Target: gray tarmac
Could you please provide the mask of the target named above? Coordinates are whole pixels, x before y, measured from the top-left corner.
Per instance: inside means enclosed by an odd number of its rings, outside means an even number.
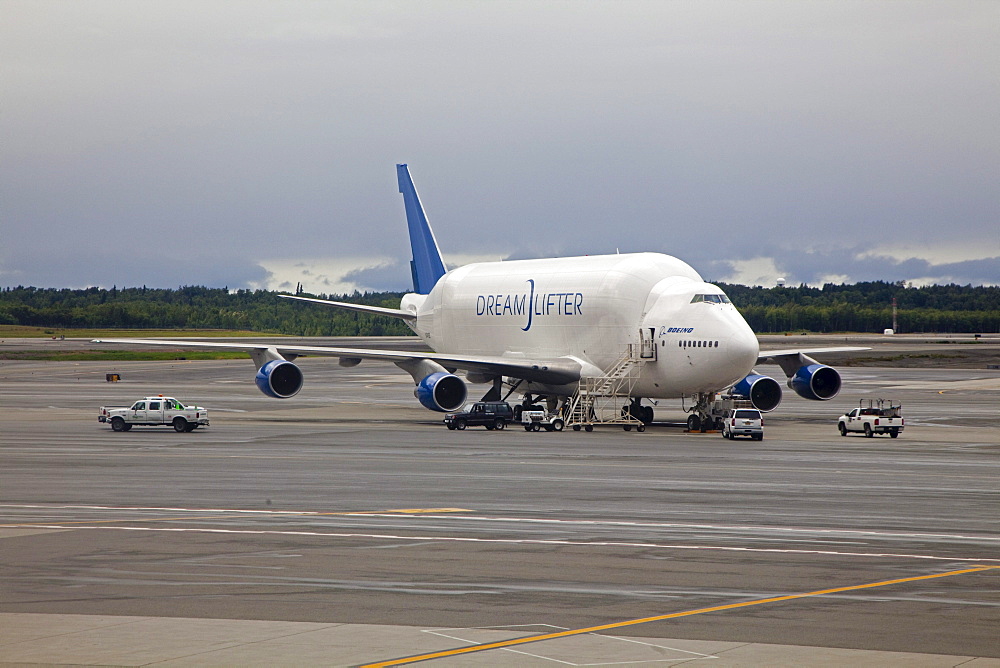
[[[307,386],[293,400],[275,401],[256,392],[251,361],[0,362],[0,665],[232,666],[401,665],[436,652],[427,666],[689,665],[736,666],[815,665],[1000,666],[1000,371],[985,368],[1000,342],[895,336],[870,355],[920,358],[938,368],[841,367],[845,389],[831,402],[806,402],[787,391],[784,403],[765,419],[765,441],[727,441],[714,434],[685,434],[680,401],[660,402],[655,425],[643,434],[607,427],[588,433],[448,431],[412,398],[410,378],[391,365],[366,362],[348,370],[329,359],[302,359]],[[163,393],[210,408],[213,425],[184,435],[160,428],[115,433],[95,420],[99,405],[127,405],[142,395]],[[901,400],[907,428],[898,439],[838,435],[835,418],[864,398]],[[86,341],[0,342],[0,352],[58,346],[87,348]],[[765,340],[766,347],[834,345],[835,336]],[[391,348],[419,343],[379,340]],[[104,382],[110,371],[122,375],[119,383]],[[502,645],[466,654],[484,642]]]

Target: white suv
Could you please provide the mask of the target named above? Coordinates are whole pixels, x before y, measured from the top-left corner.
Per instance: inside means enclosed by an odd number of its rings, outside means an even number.
[[[721,433],[722,437],[732,440],[737,436],[749,436],[754,440],[763,440],[763,420],[759,410],[750,408],[740,408],[727,411]]]

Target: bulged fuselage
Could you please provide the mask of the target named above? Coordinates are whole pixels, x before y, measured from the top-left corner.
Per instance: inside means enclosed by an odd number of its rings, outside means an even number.
[[[406,295],[400,308],[418,316],[408,324],[434,351],[523,359],[569,358],[580,363],[584,376],[602,375],[632,345],[655,351],[643,364],[634,393],[642,397],[667,398],[717,391],[747,376],[757,359],[758,343],[751,329],[718,287],[705,282],[693,268],[679,259],[656,252],[469,264],[443,275],[428,295]],[[574,387],[548,389],[571,392]]]

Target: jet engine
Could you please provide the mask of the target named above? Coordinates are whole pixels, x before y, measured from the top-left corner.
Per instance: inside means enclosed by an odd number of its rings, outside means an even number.
[[[286,360],[280,359],[266,362],[258,369],[255,379],[255,383],[262,393],[270,397],[282,399],[289,398],[298,393],[303,384],[303,374],[297,366]]]
[[[841,376],[834,368],[820,364],[809,364],[801,367],[789,378],[787,384],[792,389],[801,397],[812,400],[829,400],[837,396],[841,388]]]
[[[414,390],[414,395],[426,409],[442,412],[456,410],[465,404],[467,396],[467,388],[465,382],[454,374],[443,372],[435,372],[424,377],[416,386]]]
[[[732,387],[732,393],[750,400],[754,407],[763,412],[773,411],[780,403],[782,398],[782,391],[778,382],[767,376],[752,373]]]

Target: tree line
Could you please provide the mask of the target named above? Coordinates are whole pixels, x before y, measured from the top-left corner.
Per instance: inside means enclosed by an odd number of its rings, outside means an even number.
[[[234,290],[193,286],[165,289],[141,287],[131,288],[46,289],[21,286],[0,291],[0,324],[55,328],[120,329],[222,329],[305,336],[354,336],[407,335],[413,333],[400,320],[304,303],[280,298],[281,293],[263,290]],[[403,293],[356,293],[348,295],[305,295],[397,309]]]
[[[898,331],[905,333],[963,332],[1000,333],[1000,287],[981,286],[937,285],[910,287],[904,282],[873,281],[853,284],[826,284],[821,288],[805,286],[764,288],[718,283],[757,333],[779,333],[791,331],[880,333],[885,329],[893,327],[893,300],[896,300]]]
[[[168,289],[140,287],[120,288],[55,289],[17,286],[0,289],[0,324],[51,328],[126,329],[221,329],[304,336],[352,336],[405,335],[411,332],[400,320],[350,311],[304,304],[278,297],[279,292],[190,286]],[[778,333],[791,331],[879,333],[892,326],[892,299],[897,299],[899,332],[965,332],[1000,333],[1000,287],[946,285],[917,287],[880,281],[851,284],[767,288],[718,283],[757,333]],[[398,309],[403,292],[370,292],[341,295],[310,295],[295,291],[308,296]]]

